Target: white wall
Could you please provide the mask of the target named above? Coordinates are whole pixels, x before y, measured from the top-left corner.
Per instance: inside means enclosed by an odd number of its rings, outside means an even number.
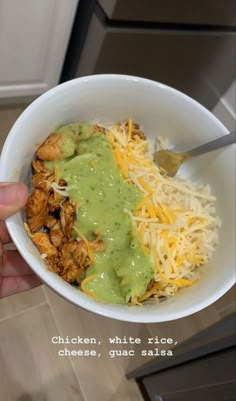
[[[19,96],[23,96],[38,95],[56,85],[59,79],[68,43],[78,1],[79,0],[0,0],[0,98],[9,98]]]

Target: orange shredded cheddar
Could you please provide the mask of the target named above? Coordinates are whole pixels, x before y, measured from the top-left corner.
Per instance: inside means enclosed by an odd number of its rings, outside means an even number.
[[[93,275],[86,277],[81,283],[81,288],[83,292],[97,300],[98,300],[97,296],[91,291],[86,288],[86,286],[88,283],[96,278],[96,274],[93,274]]]
[[[83,234],[78,228],[74,226],[73,228],[82,240],[84,241],[87,248],[88,254],[91,261],[91,263],[94,263],[95,262],[95,258],[91,247],[88,240],[87,239]]]

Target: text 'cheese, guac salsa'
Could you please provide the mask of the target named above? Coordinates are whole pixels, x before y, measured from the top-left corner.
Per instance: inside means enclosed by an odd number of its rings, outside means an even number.
[[[131,297],[140,297],[146,292],[148,284],[154,275],[154,267],[148,254],[145,253],[132,221],[123,209],[127,209],[133,212],[143,196],[139,189],[124,180],[115,162],[111,145],[107,137],[100,132],[94,132],[94,127],[87,123],[75,123],[61,128],[56,132],[62,135],[62,150],[66,159],[45,163],[47,167],[54,168],[57,164],[59,172],[59,177],[66,181],[68,196],[76,202],[77,210],[75,226],[87,239],[91,240],[95,238],[95,233],[100,236],[105,245],[105,252],[95,252],[93,261],[86,271],[85,277],[93,277],[87,281],[86,288],[99,300],[112,303],[127,303]]]

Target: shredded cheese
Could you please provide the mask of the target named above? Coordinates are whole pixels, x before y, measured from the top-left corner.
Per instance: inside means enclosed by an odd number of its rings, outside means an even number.
[[[140,130],[133,126],[132,120],[130,119],[125,123],[117,124],[113,126],[102,126],[112,146],[115,161],[125,180],[138,188],[143,193],[143,199],[134,212],[124,208],[124,213],[128,215],[137,231],[143,245],[143,249],[148,253],[155,266],[156,273],[152,287],[138,300],[133,299],[131,303],[139,303],[151,297],[166,297],[174,295],[179,288],[193,285],[198,279],[197,267],[208,262],[217,243],[219,220],[215,215],[215,209],[213,204],[215,197],[210,194],[209,186],[198,187],[185,179],[176,177],[172,178],[164,176],[153,160],[147,140],[140,135]],[[157,142],[157,150],[170,147],[168,141],[160,137]]]
[[[60,171],[59,170],[59,166],[60,165],[56,164],[54,169],[55,179],[56,184],[60,183],[59,182]]]
[[[29,227],[27,223],[24,223],[24,227],[27,233],[30,238],[33,238],[33,234],[31,232]]]
[[[66,186],[60,186],[55,182],[51,183],[49,183],[50,186],[54,191],[55,192],[62,196],[67,197],[68,195],[68,191]]]
[[[96,274],[93,274],[93,275],[86,277],[81,283],[81,288],[83,292],[97,300],[98,300],[97,296],[91,291],[86,288],[86,286],[90,281],[94,280],[95,277],[96,279]]]
[[[85,242],[86,248],[87,246],[88,255],[92,263],[93,263],[95,262],[95,258],[93,252],[93,251],[88,240],[87,239],[79,229],[75,226],[72,228],[75,230],[79,237],[81,239]]]

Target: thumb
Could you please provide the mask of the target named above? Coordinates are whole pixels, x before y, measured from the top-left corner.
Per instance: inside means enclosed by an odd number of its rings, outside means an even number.
[[[5,219],[9,217],[14,214],[22,208],[25,204],[27,202],[28,192],[26,185],[22,183],[0,183],[0,220]]]

